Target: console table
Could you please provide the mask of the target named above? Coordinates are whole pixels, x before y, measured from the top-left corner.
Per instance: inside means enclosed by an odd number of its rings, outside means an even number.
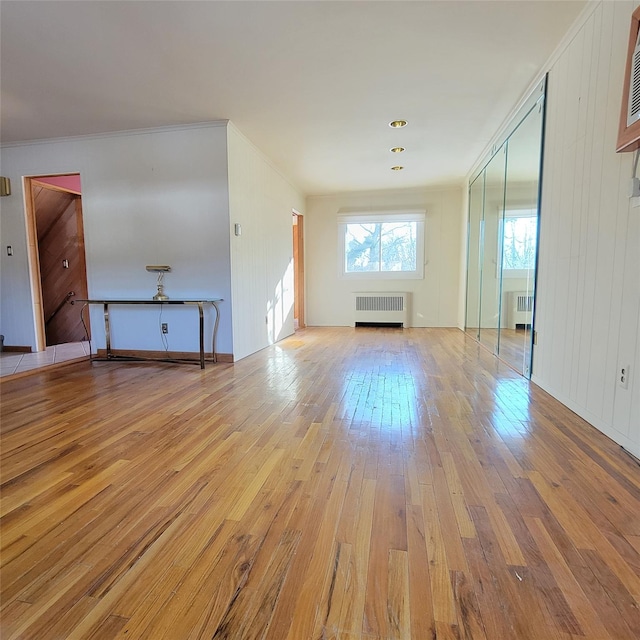
[[[205,304],[211,304],[215,310],[215,318],[212,336],[212,350],[213,362],[216,362],[216,340],[219,321],[219,312],[218,303],[224,300],[220,298],[210,298],[208,299],[171,299],[167,300],[139,299],[75,299],[72,303],[84,303],[80,313],[84,325],[83,312],[90,305],[103,305],[106,346],[106,358],[100,358],[90,354],[91,360],[110,360],[114,359],[131,360],[145,360],[169,362],[177,362],[198,363],[198,360],[174,358],[146,358],[142,356],[129,356],[114,354],[111,348],[109,313],[110,306],[117,305],[177,305],[194,306],[198,308],[199,317],[199,361],[201,370],[205,368],[204,336],[204,317],[203,308]]]

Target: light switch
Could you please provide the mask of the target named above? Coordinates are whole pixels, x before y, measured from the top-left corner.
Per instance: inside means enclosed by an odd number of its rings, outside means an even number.
[[[68,269],[69,267],[69,261],[66,259],[65,258],[62,262],[62,264],[63,268]]]
[[[13,251],[12,246],[8,246],[6,247],[7,251],[7,255],[9,256],[13,256]]]

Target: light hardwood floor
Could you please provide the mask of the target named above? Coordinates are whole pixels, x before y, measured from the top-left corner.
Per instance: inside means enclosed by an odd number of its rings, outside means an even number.
[[[521,329],[515,330],[506,328],[494,329],[483,328],[481,331],[483,345],[491,352],[495,353],[499,338],[499,353],[498,357],[506,363],[510,365],[519,373],[523,373],[530,363],[531,339],[530,329]],[[468,334],[474,339],[477,335],[477,329],[471,329]]]
[[[307,329],[236,364],[198,367],[147,363],[82,363],[2,383],[2,512],[1,639],[88,639],[371,640],[411,638],[415,640],[637,640],[640,636],[640,467],[615,444],[455,329],[381,329]]]

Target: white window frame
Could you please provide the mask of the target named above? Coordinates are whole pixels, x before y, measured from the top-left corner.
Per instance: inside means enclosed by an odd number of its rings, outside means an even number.
[[[426,210],[395,211],[357,212],[347,212],[339,213],[337,217],[338,225],[338,276],[345,279],[370,280],[393,280],[424,279],[425,251],[425,230]],[[345,241],[347,224],[400,223],[400,222],[416,222],[416,269],[412,271],[386,271],[346,272],[345,249]]]

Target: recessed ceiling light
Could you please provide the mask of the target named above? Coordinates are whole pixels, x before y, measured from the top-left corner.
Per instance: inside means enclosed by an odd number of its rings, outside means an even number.
[[[394,153],[400,153],[405,151],[405,148],[401,147],[395,147],[390,149],[390,151]]]
[[[407,121],[405,120],[394,120],[389,123],[389,126],[393,128],[399,128],[403,127],[407,125]]]
[[[404,167],[402,166],[395,166],[391,167],[391,170],[395,171],[399,171],[404,169]]]

